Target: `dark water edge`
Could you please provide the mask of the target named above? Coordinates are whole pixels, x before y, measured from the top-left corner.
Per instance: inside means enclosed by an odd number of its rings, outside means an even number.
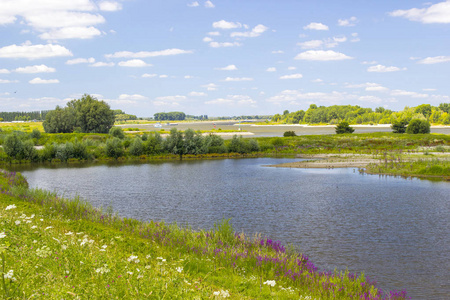
[[[385,290],[406,289],[413,299],[448,299],[450,288],[448,277],[450,270],[450,233],[448,229],[450,222],[450,183],[370,175],[361,175],[352,169],[283,169],[262,167],[266,165],[294,161],[292,159],[256,158],[252,159],[230,159],[207,161],[157,162],[138,164],[77,165],[34,168],[30,166],[15,168],[26,176],[31,186],[57,191],[69,198],[77,194],[88,200],[95,206],[110,206],[122,216],[144,220],[163,220],[197,228],[210,229],[216,221],[229,217],[236,231],[243,231],[248,235],[259,233],[270,238],[293,244],[309,257],[322,270],[344,270],[348,268],[350,272],[364,271],[367,276],[378,281],[380,287]]]

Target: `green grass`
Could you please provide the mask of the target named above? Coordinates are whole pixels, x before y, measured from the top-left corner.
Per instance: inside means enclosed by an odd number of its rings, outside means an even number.
[[[395,292],[393,297],[386,298],[379,290],[362,275],[355,276],[346,272],[319,272],[307,258],[292,250],[285,250],[281,244],[256,236],[250,238],[242,234],[235,234],[228,220],[217,223],[214,229],[206,231],[196,231],[171,224],[152,222],[145,223],[132,219],[121,218],[108,211],[102,211],[79,199],[67,200],[45,191],[28,189],[26,182],[20,174],[0,172],[0,220],[2,227],[0,234],[0,250],[2,258],[0,292],[4,299],[261,299],[353,299],[365,293],[371,295],[370,299],[405,299],[405,292]]]
[[[419,158],[412,161],[406,161],[400,156],[394,157],[390,156],[380,160],[379,164],[372,164],[367,167],[367,171],[370,173],[405,176],[426,177],[435,177],[450,178],[450,158],[447,157],[443,158],[435,158],[429,159]]]

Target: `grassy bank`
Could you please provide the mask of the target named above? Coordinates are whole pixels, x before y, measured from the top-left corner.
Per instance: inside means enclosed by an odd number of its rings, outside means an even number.
[[[2,225],[0,236],[2,262],[1,271],[0,295],[6,299],[161,299],[370,299],[406,299],[406,291],[383,293],[363,275],[356,275],[345,272],[320,272],[306,256],[287,249],[278,242],[258,236],[250,237],[235,233],[228,221],[223,221],[208,231],[196,231],[174,225],[152,222],[145,223],[130,219],[121,218],[108,211],[101,211],[78,199],[67,200],[45,191],[28,189],[26,181],[20,174],[0,172],[0,221]]]

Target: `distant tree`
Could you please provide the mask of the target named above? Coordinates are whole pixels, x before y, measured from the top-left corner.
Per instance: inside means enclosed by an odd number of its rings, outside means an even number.
[[[23,151],[24,148],[23,143],[16,134],[7,135],[3,143],[3,148],[8,157],[15,159],[22,159]]]
[[[430,133],[430,124],[427,120],[419,119],[415,119],[411,120],[406,130],[406,133],[411,134],[426,134]]]
[[[139,156],[143,154],[144,149],[142,139],[138,137],[137,137],[133,139],[129,148],[129,153],[134,156]]]
[[[338,134],[352,133],[354,132],[354,128],[350,127],[348,122],[344,121],[342,121],[337,125],[335,129],[337,135]]]
[[[285,132],[284,132],[283,136],[286,137],[290,137],[297,136],[294,131],[287,131]]]
[[[22,158],[29,160],[33,162],[38,161],[38,155],[37,151],[34,147],[34,144],[32,140],[26,140],[23,144],[22,154]]]
[[[179,155],[181,161],[182,157],[185,153],[185,148],[183,136],[182,132],[178,131],[176,128],[172,128],[170,132],[170,135],[166,138],[165,145],[166,150],[171,153],[177,155]]]
[[[409,122],[404,119],[400,119],[402,120],[397,120],[392,123],[391,128],[393,129],[393,133],[398,133],[402,134],[406,132],[406,130],[408,123]]]
[[[227,151],[227,147],[225,146],[223,138],[221,136],[213,134],[210,134],[204,138],[203,144],[204,152],[209,153],[226,153]]]
[[[280,137],[276,137],[271,140],[271,144],[275,147],[276,153],[276,154],[278,153],[278,149],[284,145],[284,142],[282,138]]]
[[[124,154],[124,148],[122,144],[122,141],[118,138],[115,137],[108,139],[106,143],[106,155],[109,157],[115,158],[116,160]]]
[[[120,138],[118,139],[122,139],[126,136],[125,135],[122,129],[119,127],[113,126],[115,127],[112,127],[109,131],[109,135],[111,135],[113,137]]]
[[[30,133],[30,137],[33,139],[39,140],[41,137],[41,132],[36,128]]]
[[[205,153],[204,151],[203,144],[203,138],[200,132],[196,132],[192,129],[187,129],[184,133],[184,153],[187,154],[195,154],[193,155]]]
[[[432,109],[430,104],[424,104],[417,106],[415,110],[415,113],[419,113],[423,115],[425,118],[429,118],[431,114],[432,110]]]
[[[450,103],[441,103],[438,107],[440,110],[449,114],[450,114]]]
[[[73,109],[64,109],[58,106],[56,106],[55,110],[49,111],[46,115],[43,125],[45,132],[50,133],[68,133],[72,132],[75,125],[75,113]]]

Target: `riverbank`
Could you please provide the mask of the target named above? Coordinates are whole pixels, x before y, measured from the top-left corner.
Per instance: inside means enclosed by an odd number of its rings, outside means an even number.
[[[362,275],[358,276],[344,272],[320,272],[307,257],[286,248],[278,242],[259,236],[249,237],[234,232],[229,222],[225,220],[215,225],[213,230],[197,231],[157,222],[142,222],[132,219],[121,218],[111,212],[97,209],[79,200],[66,200],[43,190],[29,190],[25,179],[19,174],[1,171],[0,176],[0,220],[3,225],[0,240],[3,251],[2,258],[4,265],[2,269],[5,280],[0,289],[0,294],[5,298],[83,298],[86,294],[93,298],[128,299],[144,298],[153,299],[167,298],[252,299],[320,299],[336,296],[343,300],[363,296],[369,299],[406,299],[406,292],[391,292],[384,294]]]

